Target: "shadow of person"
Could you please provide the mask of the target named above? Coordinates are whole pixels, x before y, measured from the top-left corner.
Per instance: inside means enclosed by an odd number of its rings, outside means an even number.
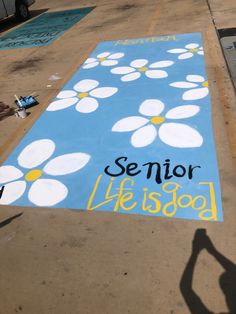
[[[15,109],[10,107],[2,102],[1,100],[0,102],[0,121],[6,118],[15,114]]]
[[[206,249],[216,260],[219,264],[223,267],[224,271],[219,279],[219,283],[222,290],[225,296],[227,306],[229,310],[228,314],[236,314],[236,265],[220,253],[215,247],[206,233],[206,229],[197,229],[194,236],[192,244],[192,252],[188,262],[183,273],[180,283],[180,289],[182,294],[189,309],[192,314],[215,314],[206,307],[200,298],[193,289],[193,275],[198,256],[200,254],[201,250]],[[226,314],[225,312],[220,314]]]

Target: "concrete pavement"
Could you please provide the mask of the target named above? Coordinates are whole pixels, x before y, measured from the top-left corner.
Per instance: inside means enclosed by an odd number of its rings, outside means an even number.
[[[46,47],[0,51],[0,84],[1,100],[8,104],[12,104],[14,94],[23,95],[34,92],[39,95],[40,105],[32,109],[29,118],[22,120],[10,117],[0,122],[0,162],[4,160],[63,85],[83,62],[99,41],[189,32],[202,32],[206,54],[206,63],[210,86],[212,102],[213,125],[222,187],[224,223],[211,223],[196,221],[172,220],[142,216],[89,212],[75,212],[64,209],[0,207],[0,314],[16,313],[39,314],[45,313],[60,314],[88,313],[115,314],[125,313],[140,314],[168,313],[183,314],[191,312],[181,292],[180,282],[192,251],[192,242],[196,229],[204,228],[217,249],[232,262],[236,262],[235,229],[236,208],[235,195],[236,179],[235,174],[236,152],[235,129],[236,124],[235,95],[219,43],[216,28],[232,27],[236,12],[236,7],[232,0],[223,5],[220,1],[212,0],[208,3],[204,0],[153,1],[149,0],[121,1],[72,1],[38,0],[31,9],[53,11],[88,6],[97,6],[92,12],[51,45]],[[192,287],[206,307],[214,313],[229,312],[225,296],[219,284],[219,278],[224,270],[214,254],[202,249],[195,264]],[[191,271],[183,286],[190,291]],[[54,81],[48,79],[53,75],[58,75],[61,79]],[[229,284],[232,291],[235,287],[235,281]],[[188,295],[189,300],[194,302],[193,296]],[[19,217],[13,217],[21,213]]]

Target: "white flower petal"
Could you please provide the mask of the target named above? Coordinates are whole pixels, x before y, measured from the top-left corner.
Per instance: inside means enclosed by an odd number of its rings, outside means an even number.
[[[125,67],[125,66],[123,67],[118,67],[111,69],[111,73],[116,74],[126,74],[131,73],[135,71],[135,69],[130,67]]]
[[[48,179],[37,179],[32,185],[29,191],[28,197],[30,201],[34,204],[38,206],[53,206],[64,200],[67,196],[68,194],[68,190],[66,186],[60,182],[56,180]]]
[[[41,164],[50,157],[53,153],[55,149],[55,144],[52,140],[48,139],[42,139],[33,142],[25,147],[21,153],[18,158],[18,162],[20,166],[21,166],[28,169],[33,168]]]
[[[197,84],[186,82],[182,81],[184,82],[176,82],[169,84],[170,86],[178,88],[193,88],[198,86]]]
[[[108,58],[109,59],[120,59],[121,58],[126,54],[122,53],[113,53],[115,54],[111,54]]]
[[[98,103],[96,99],[90,97],[86,97],[82,99],[81,99],[76,106],[76,110],[79,112],[84,113],[89,113],[95,111],[98,107],[99,104]]]
[[[98,98],[106,98],[111,96],[115,94],[116,92],[117,94],[118,88],[110,87],[103,87],[101,88],[97,88],[91,91],[90,94],[92,96]]]
[[[194,129],[189,126],[184,124],[174,123],[163,123],[160,127],[159,132],[159,136],[160,138],[164,143],[173,147],[182,148],[188,148],[199,147],[201,146],[203,142],[203,138],[202,137],[197,130]]]
[[[92,63],[98,60],[95,58],[89,58],[83,63],[85,64]]]
[[[194,100],[201,99],[207,96],[209,92],[208,88],[206,87],[202,87],[204,88],[199,88],[190,90],[185,92],[182,97],[184,101],[185,100]]]
[[[88,69],[96,67],[98,64],[99,66],[99,62],[96,61],[96,62],[89,63],[82,66],[83,69]]]
[[[144,115],[149,116],[158,116],[164,109],[164,103],[159,100],[155,99],[148,99],[143,102],[142,103],[139,108],[139,112]]]
[[[127,132],[135,130],[143,126],[149,122],[149,120],[145,118],[137,116],[129,116],[131,117],[127,117],[120,120],[113,125],[112,130],[114,132]]]
[[[104,52],[102,53],[98,55],[97,54],[97,58],[105,58],[109,56],[110,54],[110,52]]]
[[[76,91],[81,92],[87,92],[93,89],[94,88],[96,88],[99,84],[99,82],[95,80],[85,79],[86,80],[82,80],[75,85],[74,88]]]
[[[43,170],[48,174],[51,175],[64,175],[72,173],[77,171],[84,167],[89,161],[91,157],[87,154],[83,153],[70,153],[72,154],[68,154],[62,155],[51,160],[47,163]]]
[[[167,51],[167,52],[176,54],[179,53],[183,53],[187,51],[186,49],[182,49],[176,48],[178,49],[172,49]]]
[[[63,90],[65,91],[61,91],[57,96],[57,98],[63,99],[68,98],[70,98],[75,96],[78,94],[74,91],[70,90]]]
[[[26,187],[26,182],[24,181],[16,181],[14,182],[13,182],[6,184],[1,198],[0,201],[0,205],[7,205],[11,204],[18,199],[24,194]]]
[[[168,77],[168,76],[167,72],[160,70],[149,70],[145,72],[146,76],[150,78],[153,78],[158,79]]]
[[[133,61],[129,64],[133,67],[136,68],[140,68],[145,66],[148,62],[148,60],[144,59],[137,59]]]
[[[204,55],[204,51],[198,51],[197,54],[202,55]]]
[[[78,98],[72,97],[74,98],[63,99],[57,100],[53,102],[47,107],[46,111],[55,111],[64,109],[69,107],[75,104],[78,100]]]
[[[166,61],[161,61],[150,64],[150,66],[148,67],[153,68],[163,68],[168,67],[174,64],[174,62],[169,60],[164,60]]]
[[[189,81],[192,82],[204,82],[205,81],[204,77],[203,77],[199,75],[189,75],[185,78]]]
[[[123,82],[132,81],[138,79],[141,75],[141,73],[137,72],[129,74],[128,74],[124,76],[123,75],[121,79]]]
[[[190,58],[194,56],[193,53],[189,52],[182,54],[178,56],[178,59],[182,60]]]
[[[3,166],[1,167],[0,168],[0,184],[1,184],[15,180],[16,180],[22,177],[23,175],[23,174],[20,170],[13,166]]]
[[[105,60],[101,62],[101,65],[106,66],[113,66],[118,64],[118,61],[114,60]]]
[[[195,105],[182,105],[184,106],[179,106],[172,109],[167,112],[166,117],[166,118],[171,119],[179,119],[188,118],[194,116],[200,111],[200,107]]]
[[[200,46],[198,45],[200,44],[192,43],[185,46],[187,49],[194,49]]]
[[[157,133],[156,128],[152,125],[147,125],[135,131],[131,138],[131,144],[135,147],[144,147],[152,143],[155,139],[157,135]]]

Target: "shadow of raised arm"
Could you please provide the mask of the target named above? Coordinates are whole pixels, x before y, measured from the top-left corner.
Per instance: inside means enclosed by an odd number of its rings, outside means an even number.
[[[236,265],[218,251],[213,244],[210,239],[207,235],[205,229],[197,229],[195,233],[192,245],[192,252],[184,270],[180,283],[180,289],[185,301],[189,308],[191,314],[212,314],[213,312],[209,311],[200,298],[193,289],[193,281],[194,269],[196,265],[197,259],[202,249],[206,249],[216,260],[220,264],[224,270],[222,274],[219,279],[220,286],[225,296],[226,301],[230,314],[236,314]]]
[[[223,269],[224,267],[225,272],[220,276],[219,281],[221,288],[225,295],[226,302],[231,314],[236,313],[236,265],[231,261],[219,252],[215,247],[208,236],[206,234],[205,239],[205,247],[209,254],[211,254],[222,267]]]
[[[198,295],[197,295],[193,289],[193,278],[194,270],[197,260],[199,254],[202,249],[204,248],[203,243],[203,239],[205,231],[202,229],[198,229],[195,233],[195,234],[192,245],[192,252],[188,262],[187,263],[180,282],[180,289],[185,301],[188,306],[191,313],[192,314],[209,314],[213,313],[209,311],[205,306]]]

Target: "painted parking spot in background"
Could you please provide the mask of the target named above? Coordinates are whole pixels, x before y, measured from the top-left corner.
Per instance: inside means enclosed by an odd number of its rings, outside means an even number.
[[[94,9],[94,7],[88,7],[79,9],[56,12],[45,13],[38,17],[24,24],[15,30],[1,37],[0,38],[0,50],[7,50],[11,49],[44,46],[51,44],[55,40],[63,34],[70,28],[84,17]]]
[[[205,69],[201,33],[188,34],[113,41],[100,43],[81,67],[68,82],[12,153],[0,169],[0,184],[6,185],[0,203],[23,206],[46,206],[134,214],[150,215],[158,217],[180,218],[215,221],[223,221],[220,185],[211,122],[211,105]]]

